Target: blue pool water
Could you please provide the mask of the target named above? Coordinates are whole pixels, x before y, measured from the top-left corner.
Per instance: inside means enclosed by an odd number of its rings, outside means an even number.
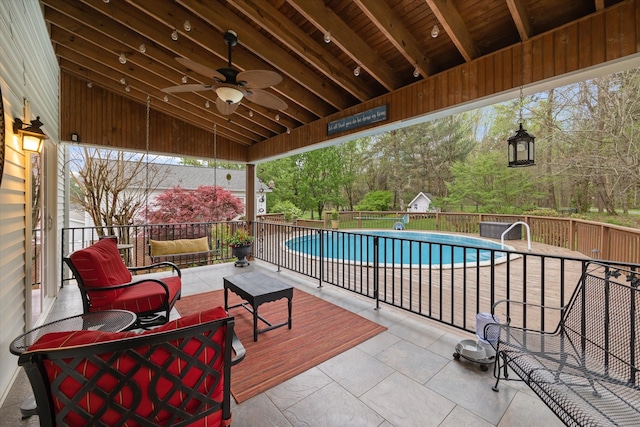
[[[436,233],[400,231],[368,231],[351,233],[336,233],[328,232],[322,233],[323,240],[320,246],[320,234],[293,238],[287,241],[286,245],[289,250],[300,252],[313,257],[318,257],[322,249],[323,257],[368,264],[373,264],[375,255],[374,244],[375,236],[379,236],[378,263],[392,265],[419,265],[446,268],[490,264],[492,255],[495,262],[506,262],[506,253],[500,251],[502,245],[488,240],[464,236]]]

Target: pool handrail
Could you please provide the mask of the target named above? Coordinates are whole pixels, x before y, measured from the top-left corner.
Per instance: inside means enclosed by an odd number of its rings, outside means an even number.
[[[517,221],[510,225],[501,235],[501,248],[504,249],[504,236],[513,228],[517,225],[524,225],[526,229],[527,235],[528,251],[531,252],[531,247],[530,230],[529,226],[526,222],[522,221]]]

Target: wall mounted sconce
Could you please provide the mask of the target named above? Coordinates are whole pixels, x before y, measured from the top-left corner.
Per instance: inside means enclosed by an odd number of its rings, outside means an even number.
[[[80,137],[79,134],[75,133],[71,133],[71,141],[77,143],[81,142],[80,141]]]
[[[44,140],[48,138],[46,134],[40,129],[43,125],[39,116],[29,124],[22,122],[22,120],[18,118],[14,119],[13,130],[14,134],[22,137],[23,150],[34,152],[41,152]]]

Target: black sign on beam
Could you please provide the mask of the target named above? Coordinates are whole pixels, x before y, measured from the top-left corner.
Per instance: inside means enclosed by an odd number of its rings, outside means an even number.
[[[370,110],[347,117],[327,123],[327,135],[331,135],[336,133],[345,131],[368,125],[374,123],[386,120],[387,118],[387,104]]]

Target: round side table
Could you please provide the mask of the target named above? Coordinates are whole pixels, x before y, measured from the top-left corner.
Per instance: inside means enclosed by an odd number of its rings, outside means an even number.
[[[105,311],[88,313],[66,318],[48,323],[35,328],[19,336],[12,341],[10,345],[10,350],[13,355],[20,355],[23,353],[41,337],[47,333],[56,332],[62,332],[84,330],[95,330],[111,332],[117,332],[125,330],[134,324],[136,320],[136,314],[132,312],[124,310],[107,310]],[[32,394],[24,400],[20,407],[22,417],[26,418],[37,414],[37,407],[35,398]]]

